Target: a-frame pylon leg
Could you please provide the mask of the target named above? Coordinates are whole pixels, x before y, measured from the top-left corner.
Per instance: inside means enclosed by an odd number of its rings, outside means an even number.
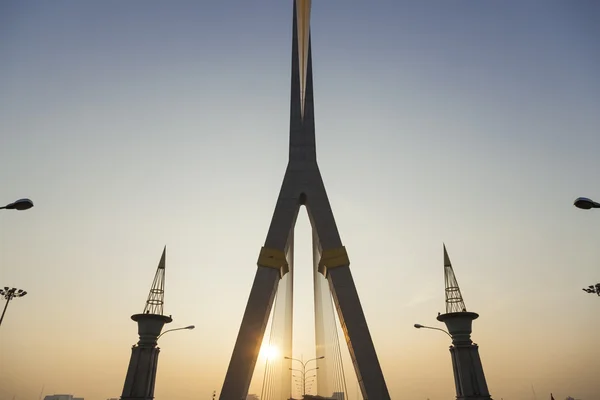
[[[349,260],[345,248],[343,247],[321,176],[318,172],[312,178],[311,192],[307,194],[307,207],[311,223],[316,234],[320,254],[319,269],[327,279],[344,334],[363,397],[372,400],[384,400],[390,398],[389,394],[365,317],[349,266]]]
[[[220,400],[232,400],[245,399],[252,377],[263,339],[280,278],[287,273],[289,267],[288,258],[291,252],[287,251],[293,246],[293,230],[300,206],[298,198],[294,191],[293,179],[285,179],[277,202],[265,244],[259,255],[258,266],[238,335],[220,396]]]

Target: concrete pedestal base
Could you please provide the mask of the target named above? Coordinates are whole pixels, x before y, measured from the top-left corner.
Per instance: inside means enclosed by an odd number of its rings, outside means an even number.
[[[160,350],[157,346],[157,339],[164,325],[171,322],[171,318],[166,316],[153,314],[137,314],[130,317],[138,323],[138,331],[140,338],[139,342],[132,347],[132,352],[122,393],[121,400],[153,400],[158,360]]]
[[[472,330],[472,321],[478,317],[478,314],[470,312],[457,312],[439,315],[437,319],[446,324],[448,331],[452,337],[453,344],[450,348],[456,389],[456,398],[459,400],[491,400],[478,350],[478,346],[472,342],[470,337]]]

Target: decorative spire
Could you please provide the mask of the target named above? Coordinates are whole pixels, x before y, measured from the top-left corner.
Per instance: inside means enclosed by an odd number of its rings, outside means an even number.
[[[466,307],[457,281],[444,243],[443,247],[444,251],[444,268],[446,313],[467,312]]]
[[[304,115],[305,98],[307,81],[308,58],[310,42],[310,22],[311,0],[296,0],[297,31],[298,47],[298,57],[300,77],[300,93],[301,115]]]
[[[143,313],[148,314],[163,315],[164,294],[165,272],[166,245],[165,246],[156,272],[152,286],[149,293]]]

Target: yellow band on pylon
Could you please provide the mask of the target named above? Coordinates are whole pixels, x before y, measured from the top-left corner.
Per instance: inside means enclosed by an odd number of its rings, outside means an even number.
[[[324,250],[321,255],[321,258],[319,262],[319,272],[323,274],[327,278],[327,271],[331,269],[344,266],[348,266],[350,262],[345,248],[344,246],[337,248]]]
[[[277,249],[268,248],[262,247],[259,256],[257,263],[258,267],[264,267],[276,269],[279,269],[282,277],[289,271],[289,266],[284,251]]]

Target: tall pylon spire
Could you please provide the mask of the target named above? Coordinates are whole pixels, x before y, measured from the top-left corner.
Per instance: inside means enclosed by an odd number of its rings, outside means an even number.
[[[164,295],[165,273],[166,246],[165,246],[154,278],[152,286],[149,293],[143,313],[148,314],[163,315]]]
[[[444,259],[444,269],[445,287],[445,291],[446,313],[463,312],[467,311],[460,289],[451,264],[445,245],[443,243]]]
[[[308,74],[310,43],[310,22],[311,0],[296,0],[296,22],[297,48],[297,52],[299,72],[300,97],[301,115],[304,116],[305,100]]]

